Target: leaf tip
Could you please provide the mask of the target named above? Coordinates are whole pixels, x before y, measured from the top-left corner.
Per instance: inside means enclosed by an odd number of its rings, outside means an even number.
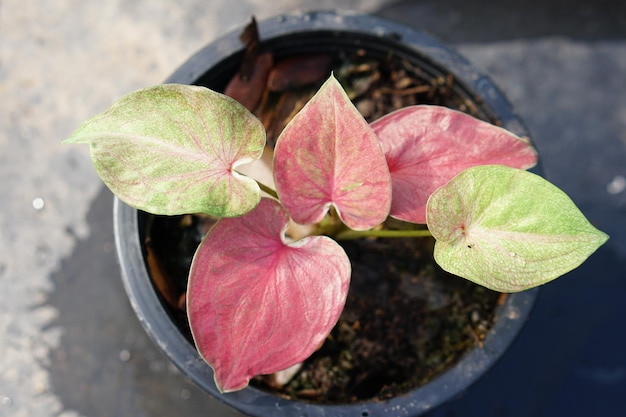
[[[214,369],[214,382],[217,389],[221,394],[225,394],[234,392],[242,390],[248,387],[250,379],[250,377],[233,378],[229,375],[224,375],[224,378],[219,377],[217,372]]]

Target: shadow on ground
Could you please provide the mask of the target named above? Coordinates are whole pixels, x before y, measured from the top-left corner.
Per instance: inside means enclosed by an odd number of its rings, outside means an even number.
[[[397,21],[411,27],[420,28],[450,43],[473,43],[503,41],[519,39],[531,40],[537,38],[558,36],[580,41],[596,41],[617,39],[626,37],[626,7],[623,1],[613,0],[580,1],[490,0],[478,2],[471,2],[464,0],[402,0],[378,10],[377,15]]]
[[[192,416],[201,415],[226,417],[239,415],[214,400],[187,381],[156,348],[139,323],[126,297],[115,255],[112,227],[112,194],[104,187],[93,203],[87,218],[90,229],[90,238],[78,242],[72,255],[62,263],[58,273],[52,277],[55,289],[49,296],[48,303],[58,311],[58,316],[51,326],[59,326],[63,330],[60,346],[50,353],[51,386],[66,408],[90,417]]]

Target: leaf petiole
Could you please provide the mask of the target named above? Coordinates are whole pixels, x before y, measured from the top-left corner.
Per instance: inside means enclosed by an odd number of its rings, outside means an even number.
[[[373,229],[360,231],[347,229],[339,233],[335,237],[336,240],[349,240],[367,237],[396,238],[427,237],[432,237],[431,233],[428,229],[418,230],[375,230]]]
[[[279,200],[279,198],[277,192],[273,189],[268,186],[257,180],[256,181],[262,191],[268,194],[272,197],[278,200]]]

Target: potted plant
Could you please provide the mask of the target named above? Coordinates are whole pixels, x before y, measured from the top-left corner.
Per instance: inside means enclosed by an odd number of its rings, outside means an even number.
[[[428,37],[371,17],[331,12],[286,15],[261,24],[261,43],[247,32],[245,49],[230,34],[199,54],[163,84],[126,95],[105,112],[83,123],[66,143],[88,143],[96,170],[116,195],[116,237],[127,289],[144,325],[174,362],[206,390],[246,413],[258,415],[376,415],[386,413],[415,415],[448,399],[471,383],[507,347],[532,303],[534,292],[519,292],[545,283],[578,266],[608,238],[589,224],[565,194],[539,176],[525,170],[536,164],[536,155],[521,124],[499,92],[459,56]],[[358,241],[359,251],[386,240],[434,236],[434,258],[443,269],[498,292],[517,293],[503,299],[493,332],[476,342],[481,346],[464,355],[458,365],[417,390],[380,401],[329,406],[286,398],[246,386],[255,375],[275,375],[265,386],[283,385],[308,357],[323,349],[345,306],[354,266],[346,253],[352,250],[337,242]],[[461,97],[459,107],[477,117],[438,105],[409,105],[368,123],[353,101],[363,84],[372,85],[377,76],[369,73],[352,81],[341,69],[360,67],[363,54],[388,63],[390,54],[430,75],[434,88]],[[154,276],[166,272],[155,258],[151,231],[154,220],[144,212],[165,216],[182,215],[181,222],[194,222],[187,215],[198,212],[207,232],[194,254],[184,299],[172,298],[171,281]],[[317,66],[321,61],[325,75],[313,96],[292,115],[280,117],[276,133],[264,111],[281,112],[265,92],[265,85],[318,82]],[[187,314],[193,345],[175,315]],[[357,318],[344,332],[354,332],[368,324]],[[295,55],[306,55],[304,62],[289,60]],[[249,87],[260,78],[263,88]],[[243,104],[220,92],[224,90]]]

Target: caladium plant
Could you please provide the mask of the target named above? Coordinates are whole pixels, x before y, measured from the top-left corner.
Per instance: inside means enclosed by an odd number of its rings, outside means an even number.
[[[431,235],[436,239],[434,257],[443,269],[500,292],[514,292],[541,285],[577,267],[609,238],[590,224],[565,193],[539,176],[525,170],[537,164],[535,149],[525,140],[494,125],[445,107],[418,105],[400,109],[368,125],[332,74],[310,101],[287,125],[273,148],[272,181],[265,183],[245,165],[260,160],[266,148],[264,126],[236,100],[203,87],[168,84],[141,89],[120,99],[109,110],[84,122],[65,143],[89,143],[93,164],[106,185],[125,203],[150,213],[171,215],[202,212],[219,218],[198,247],[191,268],[187,291],[187,314],[198,352],[214,370],[216,385],[224,392],[243,389],[253,376],[281,371],[308,358],[324,341],[341,314],[348,293],[351,271],[350,261],[337,241],[343,239]],[[423,229],[387,230],[381,225],[389,216],[408,223],[427,224]]]

